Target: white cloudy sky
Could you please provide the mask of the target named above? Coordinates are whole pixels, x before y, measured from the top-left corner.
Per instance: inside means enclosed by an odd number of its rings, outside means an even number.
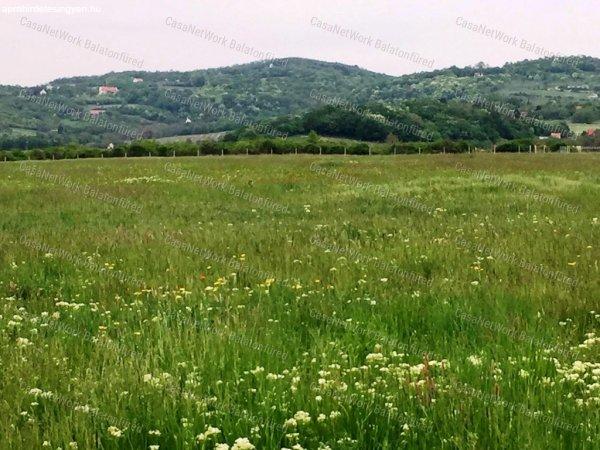
[[[600,56],[600,0],[467,0],[454,2],[439,0],[261,0],[80,0],[0,0],[0,84],[32,85],[65,76],[88,75],[135,69],[131,64],[90,51],[84,47],[27,27],[29,21],[80,37],[143,61],[143,70],[188,70],[244,63],[257,59],[229,48],[232,39],[280,57],[296,56],[357,65],[375,71],[398,75],[428,69],[407,59],[385,53],[374,47],[377,39],[407,52],[413,52],[433,61],[433,68],[470,65],[482,61],[492,65],[500,65],[508,61],[537,58],[536,54],[520,47],[523,40],[556,54]],[[200,29],[209,30],[227,39],[226,45],[212,43],[188,33],[172,29],[166,25],[167,18],[194,25]],[[99,8],[100,12],[70,14],[50,12],[19,12],[3,9],[14,6],[87,6]],[[371,45],[319,29],[311,25],[316,19],[356,31],[373,38]],[[515,39],[516,44],[503,42],[459,26],[467,22],[486,25],[494,33],[503,33]]]

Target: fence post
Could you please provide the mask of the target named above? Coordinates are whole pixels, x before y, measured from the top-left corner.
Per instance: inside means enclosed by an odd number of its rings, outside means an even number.
[[[198,148],[197,153],[197,157],[201,156],[200,155],[200,151]]]
[[[394,148],[394,155],[396,155],[396,146],[392,147]]]
[[[518,153],[521,153],[521,147],[522,146],[518,145]]]
[[[496,146],[497,145],[493,144],[493,154],[497,153],[496,152]]]
[[[151,152],[148,152],[148,157],[151,157]]]
[[[322,148],[323,147],[319,146],[319,155],[322,155]]]
[[[418,147],[418,152],[419,156],[421,153],[421,149],[422,148]]]
[[[221,152],[221,156],[224,156],[224,150],[222,147]]]
[[[273,148],[270,149],[270,154],[273,155]]]
[[[127,152],[125,152],[124,157],[127,158]]]
[[[247,157],[249,154],[249,150],[250,149],[246,148],[246,153]]]
[[[295,147],[295,154],[297,155],[298,154],[297,147]]]
[[[447,153],[446,152],[446,148],[444,145],[443,150],[443,154]]]
[[[175,157],[176,155],[175,154],[175,150],[173,150],[173,155],[171,156]]]
[[[368,146],[369,150],[369,157],[372,153],[371,150],[371,145]]]
[[[528,151],[530,154],[532,151],[532,146],[530,143]]]

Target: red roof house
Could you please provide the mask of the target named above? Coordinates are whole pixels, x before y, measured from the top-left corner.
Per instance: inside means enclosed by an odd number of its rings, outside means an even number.
[[[119,91],[117,87],[113,86],[101,86],[100,85],[98,94],[100,95],[103,94],[115,94]]]

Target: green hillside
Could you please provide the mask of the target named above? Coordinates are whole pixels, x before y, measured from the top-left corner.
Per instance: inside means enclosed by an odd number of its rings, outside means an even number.
[[[259,134],[304,133],[315,128],[319,133],[368,140],[383,140],[391,132],[403,140],[466,139],[495,141],[550,133],[550,123],[567,129],[567,123],[590,124],[600,120],[598,97],[600,93],[600,59],[588,57],[579,57],[574,60],[555,61],[548,59],[521,62],[493,68],[483,66],[447,69],[396,77],[375,73],[353,66],[296,58],[189,72],[133,72],[111,73],[101,76],[58,79],[46,85],[33,87],[0,86],[0,148],[27,148],[78,143],[104,146],[109,143],[141,138],[155,138],[238,129],[243,126],[263,124],[255,128]],[[115,94],[99,94],[98,88],[103,85],[119,87]],[[99,110],[97,119],[88,115],[91,109]],[[540,122],[517,120],[525,115]],[[142,78],[143,82],[134,83],[134,78]]]

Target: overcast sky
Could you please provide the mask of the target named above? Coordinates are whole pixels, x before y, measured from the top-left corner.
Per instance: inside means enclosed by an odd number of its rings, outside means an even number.
[[[257,60],[259,52],[277,57],[296,56],[356,65],[375,71],[396,75],[457,65],[464,66],[483,61],[491,65],[501,65],[505,62],[538,58],[540,52],[568,55],[582,54],[600,57],[600,0],[502,0],[496,1],[316,0],[194,0],[80,0],[0,0],[0,84],[34,85],[61,77],[102,74],[112,71],[137,70],[186,70],[233,65]],[[88,7],[88,11],[71,12],[29,11],[6,9],[15,6]],[[196,26],[196,34],[175,28],[184,25]],[[110,55],[99,47],[110,49]]]

